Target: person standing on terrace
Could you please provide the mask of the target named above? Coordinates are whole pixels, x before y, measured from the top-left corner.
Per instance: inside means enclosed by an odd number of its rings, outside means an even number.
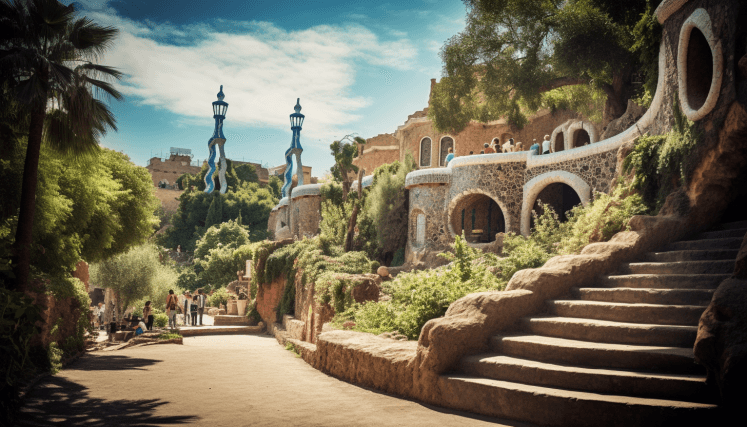
[[[533,144],[530,148],[530,151],[534,153],[535,155],[539,155],[540,153],[540,146],[537,142],[536,139],[533,139]]]
[[[542,144],[542,154],[549,154],[550,152],[550,135],[545,135]]]
[[[496,153],[495,149],[490,145],[487,142],[486,144],[485,142],[484,147],[485,154],[491,154]]]
[[[447,167],[450,161],[454,159],[455,156],[453,152],[453,148],[450,147],[448,150],[448,153],[445,159],[445,162],[444,167]]]

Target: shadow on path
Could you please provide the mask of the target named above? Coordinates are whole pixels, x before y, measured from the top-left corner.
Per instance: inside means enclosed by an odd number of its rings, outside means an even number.
[[[18,426],[57,426],[61,425],[108,426],[115,425],[134,426],[150,426],[174,424],[183,424],[197,421],[199,417],[188,415],[166,416],[155,416],[155,409],[170,402],[156,399],[130,400],[106,400],[89,397],[86,388],[78,384],[59,377],[50,377],[37,385],[28,395],[20,411]]]
[[[145,370],[145,368],[161,362],[163,360],[139,358],[117,355],[95,355],[97,356],[86,355],[65,368],[65,370],[88,371],[105,371],[128,370]]]

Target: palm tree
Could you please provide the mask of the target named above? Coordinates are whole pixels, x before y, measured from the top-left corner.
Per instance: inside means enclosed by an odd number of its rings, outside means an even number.
[[[19,215],[14,246],[14,260],[15,288],[23,291],[26,287],[30,272],[32,237],[38,164],[42,141],[49,147],[64,155],[77,156],[97,152],[99,139],[109,128],[116,130],[115,119],[107,107],[98,97],[102,95],[121,100],[121,94],[106,80],[122,76],[116,69],[97,64],[99,57],[110,47],[118,32],[115,28],[99,26],[86,17],[77,18],[74,4],[66,6],[55,0],[0,0],[0,77],[11,85],[19,102],[26,108],[29,117],[28,142],[23,174]]]

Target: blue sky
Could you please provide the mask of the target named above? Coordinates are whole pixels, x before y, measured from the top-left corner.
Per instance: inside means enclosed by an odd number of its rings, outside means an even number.
[[[121,35],[100,62],[118,68],[127,75],[116,86],[125,96],[125,101],[108,103],[117,118],[119,131],[106,134],[101,145],[127,153],[136,164],[144,166],[151,156],[168,156],[169,147],[189,148],[200,162],[207,156],[207,142],[214,128],[211,105],[222,83],[229,107],[224,127],[227,157],[279,166],[292,139],[288,116],[299,97],[306,118],[301,135],[304,164],[312,166],[314,176],[322,176],[333,164],[328,144],[352,132],[365,138],[394,131],[412,113],[426,107],[431,77],[440,79],[442,65],[437,52],[446,40],[463,29],[466,10],[461,0],[417,0],[389,3],[365,0],[350,1],[180,0],[77,0],[84,14],[98,23],[118,27]]]

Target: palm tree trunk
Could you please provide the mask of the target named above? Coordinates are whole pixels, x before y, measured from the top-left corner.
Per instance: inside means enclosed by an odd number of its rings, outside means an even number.
[[[27,288],[30,272],[33,223],[35,208],[35,200],[40,152],[43,128],[46,112],[46,96],[43,102],[35,103],[30,116],[30,127],[23,173],[19,216],[15,239],[15,261],[14,265],[15,283],[15,290],[23,291]]]

